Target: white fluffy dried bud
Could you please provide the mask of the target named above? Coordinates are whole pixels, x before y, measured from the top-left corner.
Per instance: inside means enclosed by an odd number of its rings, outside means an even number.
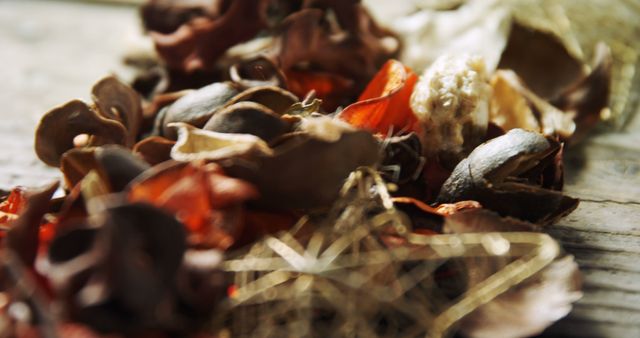
[[[444,55],[436,60],[422,75],[415,87],[410,100],[410,106],[422,124],[424,131],[422,138],[423,145],[427,155],[431,156],[439,156],[446,166],[454,165],[482,141],[487,129],[489,114],[488,105],[491,94],[491,88],[488,81],[488,77],[482,57],[465,55]]]

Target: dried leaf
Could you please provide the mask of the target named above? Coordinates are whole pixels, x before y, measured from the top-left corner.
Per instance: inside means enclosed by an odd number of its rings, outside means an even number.
[[[299,101],[298,97],[292,93],[284,89],[275,86],[267,85],[265,86],[258,86],[247,89],[239,93],[227,101],[224,107],[228,107],[237,103],[246,101],[260,104],[268,108],[278,115],[282,115],[289,107]]]
[[[233,65],[229,69],[229,75],[231,80],[245,88],[264,86],[274,86],[286,88],[287,85],[287,81],[284,74],[272,60],[264,56],[259,56],[247,60],[243,60]]]
[[[385,64],[371,81],[356,102],[343,110],[338,117],[356,127],[370,130],[387,136],[391,133],[410,132],[419,130],[416,117],[409,106],[409,99],[418,77],[407,67],[395,60],[389,60]]]

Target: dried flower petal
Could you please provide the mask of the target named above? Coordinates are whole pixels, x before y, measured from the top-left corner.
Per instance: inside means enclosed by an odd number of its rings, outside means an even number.
[[[291,125],[272,110],[261,104],[250,102],[238,102],[219,111],[204,125],[203,130],[211,131],[220,133],[243,134],[248,134],[256,136],[260,138],[266,142],[270,142],[291,129]]]
[[[355,103],[344,109],[338,116],[355,127],[367,129],[386,136],[391,132],[396,133],[418,131],[417,119],[409,106],[409,99],[416,83],[417,77],[410,69],[399,62],[394,60],[389,60],[385,64],[371,81]]]
[[[137,143],[132,149],[133,153],[140,155],[145,161],[151,165],[155,165],[171,159],[170,153],[172,148],[176,142],[159,136],[152,136],[144,139]]]

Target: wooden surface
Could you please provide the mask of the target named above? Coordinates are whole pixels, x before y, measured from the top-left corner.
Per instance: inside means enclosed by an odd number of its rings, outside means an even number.
[[[36,159],[32,149],[32,135],[39,117],[48,109],[75,97],[87,98],[92,84],[103,75],[121,71],[119,58],[140,33],[135,8],[123,6],[92,5],[75,2],[0,0],[0,60],[2,67],[0,85],[0,148],[4,152],[0,157],[0,188],[9,188],[16,185],[37,186],[58,177],[57,171],[47,168]],[[584,298],[576,304],[575,309],[569,316],[548,330],[546,336],[558,334],[577,337],[640,337],[640,119],[636,118],[622,132],[604,133],[591,137],[581,146],[570,149],[567,154],[566,193],[583,200],[578,209],[551,229],[551,233],[562,241],[566,250],[574,254],[581,266],[584,276]]]

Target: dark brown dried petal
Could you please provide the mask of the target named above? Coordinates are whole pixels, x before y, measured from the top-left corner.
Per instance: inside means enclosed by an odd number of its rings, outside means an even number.
[[[245,134],[249,134],[257,136],[266,142],[270,142],[291,129],[291,124],[282,119],[272,110],[261,104],[250,102],[239,102],[225,108],[217,112],[206,124],[202,129],[217,132],[224,133]]]
[[[230,82],[221,82],[212,84],[199,89],[182,97],[169,106],[164,114],[159,115],[161,126],[162,136],[172,139],[176,138],[177,134],[174,128],[168,126],[168,124],[176,122],[182,122],[187,123],[199,128],[203,126],[219,108],[223,106],[233,97],[239,93],[238,89]]]
[[[225,1],[215,0],[192,0],[188,1],[176,0],[149,0],[140,9],[141,16],[145,29],[167,34],[176,30],[183,24],[194,18],[203,16],[214,17],[218,15],[219,8]]]
[[[126,144],[127,130],[120,122],[103,117],[90,108],[87,104],[79,100],[73,100],[46,113],[42,118],[36,130],[35,143],[36,153],[40,159],[48,165],[56,167],[60,165],[60,158],[68,150],[74,148],[74,137],[83,134],[90,134],[89,145],[95,146],[107,144],[118,144],[122,145]]]
[[[142,120],[142,112],[141,99],[137,92],[127,85],[121,82],[115,76],[110,76],[101,80],[92,87],[92,97],[100,114],[107,118],[121,122],[128,131],[127,146],[131,147],[134,143],[141,126]]]

